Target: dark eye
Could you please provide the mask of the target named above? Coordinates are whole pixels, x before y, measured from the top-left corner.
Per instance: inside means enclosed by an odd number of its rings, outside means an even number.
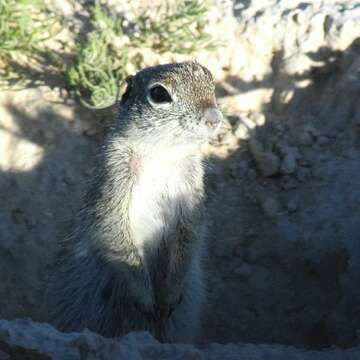
[[[150,93],[150,98],[152,102],[160,104],[163,103],[168,103],[172,102],[172,99],[169,93],[163,86],[159,85],[154,85],[150,90],[149,95]]]

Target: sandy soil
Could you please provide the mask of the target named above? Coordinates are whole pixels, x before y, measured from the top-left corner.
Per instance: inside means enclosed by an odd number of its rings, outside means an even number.
[[[277,107],[276,91],[260,113],[233,113],[228,117],[233,129],[224,133],[208,150],[211,155],[207,178],[209,220],[212,224],[207,263],[209,303],[204,314],[200,342],[230,342],[277,343],[320,349],[333,344],[346,347],[359,343],[360,293],[358,285],[360,278],[360,224],[358,220],[360,204],[360,114],[358,75],[351,69],[358,69],[359,46],[355,44],[315,72],[307,74],[309,85],[297,90],[289,104],[281,109]],[[87,112],[55,90],[42,86],[15,92],[2,92],[0,98],[0,318],[8,319],[29,316],[36,320],[46,320],[46,309],[43,303],[47,275],[59,240],[68,230],[67,221],[72,218],[81,201],[106,124],[103,114]],[[226,80],[236,89],[245,92],[243,84],[233,77]],[[217,89],[221,99],[226,91],[222,83]]]

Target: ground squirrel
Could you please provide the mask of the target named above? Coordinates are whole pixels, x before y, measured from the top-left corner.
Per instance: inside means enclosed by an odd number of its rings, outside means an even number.
[[[134,76],[129,76],[121,87],[118,114],[107,136],[96,166],[96,174],[79,215],[74,233],[62,243],[61,250],[51,283],[49,295],[50,318],[61,330],[72,331],[88,328],[109,337],[122,335],[135,330],[148,330],[158,339],[165,342],[190,342],[199,320],[199,314],[204,298],[201,260],[203,255],[205,226],[203,204],[204,197],[202,156],[199,147],[216,133],[222,122],[222,116],[216,104],[212,74],[197,62],[185,62],[157,66],[143,69]]]

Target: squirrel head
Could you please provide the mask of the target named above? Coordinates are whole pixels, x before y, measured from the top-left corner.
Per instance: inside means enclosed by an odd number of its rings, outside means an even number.
[[[120,88],[119,115],[118,121],[121,128],[125,129],[133,135],[142,138],[146,137],[150,140],[170,144],[202,143],[207,141],[217,133],[222,123],[222,115],[217,106],[215,95],[215,85],[210,71],[195,61],[191,62],[175,63],[146,68],[140,71],[135,75],[127,78]]]

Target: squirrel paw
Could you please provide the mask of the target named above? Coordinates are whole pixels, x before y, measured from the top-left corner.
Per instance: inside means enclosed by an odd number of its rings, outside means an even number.
[[[148,320],[153,321],[165,320],[169,318],[172,314],[176,308],[183,300],[183,296],[181,294],[175,303],[160,303],[153,305],[143,304],[135,302],[131,305],[135,308],[137,312],[141,312]]]
[[[164,303],[156,304],[154,310],[154,314],[157,320],[162,320],[166,319],[170,317],[174,311],[182,301],[184,296],[180,295],[176,302],[172,303]]]

